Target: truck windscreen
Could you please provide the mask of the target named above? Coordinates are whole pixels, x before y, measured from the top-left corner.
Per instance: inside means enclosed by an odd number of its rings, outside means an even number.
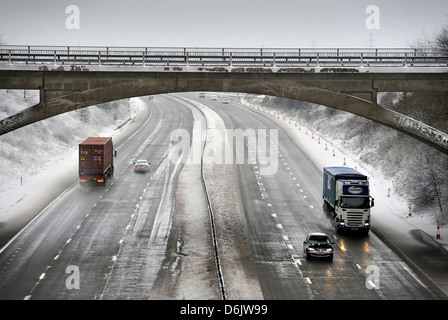
[[[340,206],[342,208],[353,208],[366,209],[370,208],[369,197],[341,197]]]

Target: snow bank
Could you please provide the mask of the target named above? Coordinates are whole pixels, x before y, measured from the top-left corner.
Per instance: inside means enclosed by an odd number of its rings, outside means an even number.
[[[235,188],[234,175],[234,166],[230,164],[223,164],[225,150],[231,150],[229,146],[229,139],[223,119],[212,109],[196,101],[183,97],[201,111],[207,122],[207,131],[206,144],[204,150],[204,177],[213,212],[219,253],[222,269],[227,299],[241,299],[245,300],[262,299],[263,297],[255,267],[254,261],[247,258],[253,256],[249,245],[243,219],[240,210],[238,196]]]

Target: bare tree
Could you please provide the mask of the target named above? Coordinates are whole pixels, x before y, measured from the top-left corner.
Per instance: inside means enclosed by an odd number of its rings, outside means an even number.
[[[420,38],[409,44],[411,48],[419,50],[420,52],[431,53],[448,50],[448,21],[439,30],[432,33],[432,35],[428,35],[425,31]]]
[[[440,49],[448,50],[448,23],[446,23],[441,29],[438,33],[435,38],[436,44]]]

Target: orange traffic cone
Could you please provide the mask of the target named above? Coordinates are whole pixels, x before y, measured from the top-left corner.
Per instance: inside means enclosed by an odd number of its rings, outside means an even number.
[[[436,239],[441,239],[440,232],[440,226],[438,222],[437,228],[437,232]]]

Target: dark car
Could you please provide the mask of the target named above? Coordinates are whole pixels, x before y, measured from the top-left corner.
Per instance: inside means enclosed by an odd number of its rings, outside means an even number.
[[[310,233],[307,237],[303,244],[303,250],[307,260],[313,257],[326,258],[333,261],[333,252],[334,250],[332,245],[334,242],[324,233]]]

